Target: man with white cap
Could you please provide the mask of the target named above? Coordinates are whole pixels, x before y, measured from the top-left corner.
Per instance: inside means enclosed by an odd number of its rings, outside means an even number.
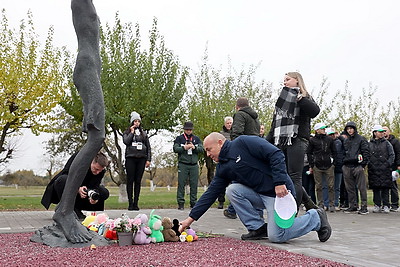
[[[325,123],[322,122],[315,124],[314,129],[316,133],[314,137],[310,138],[310,142],[308,147],[307,154],[308,159],[310,167],[309,171],[314,174],[315,183],[316,185],[317,199],[319,208],[324,208],[324,203],[323,199],[322,186],[323,180],[324,178],[328,187],[329,203],[329,207],[325,207],[331,212],[335,212],[334,199],[335,199],[334,186],[334,169],[333,160],[336,156],[336,149],[334,143],[332,139],[326,135],[325,128],[327,127]]]

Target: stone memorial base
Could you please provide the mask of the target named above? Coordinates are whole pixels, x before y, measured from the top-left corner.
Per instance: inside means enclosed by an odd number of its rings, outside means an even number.
[[[94,231],[88,230],[92,238],[89,242],[83,243],[72,243],[67,240],[62,231],[60,227],[55,224],[51,226],[46,226],[38,230],[32,235],[30,239],[32,242],[41,243],[48,246],[53,247],[68,247],[76,248],[89,247],[94,244],[96,247],[101,246],[107,246],[113,244],[114,242],[108,240]]]

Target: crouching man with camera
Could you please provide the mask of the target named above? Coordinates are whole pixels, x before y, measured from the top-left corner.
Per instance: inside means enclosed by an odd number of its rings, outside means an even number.
[[[84,219],[86,215],[82,214],[82,210],[91,211],[104,211],[104,202],[109,196],[109,191],[100,183],[105,173],[105,169],[108,165],[109,161],[103,153],[99,152],[92,161],[89,169],[77,193],[77,196],[75,202],[74,211],[79,219]],[[58,204],[60,201],[68,175],[70,167],[77,154],[76,152],[67,162],[62,171],[57,174],[50,182],[47,186],[41,201],[42,204],[47,210],[51,203]]]

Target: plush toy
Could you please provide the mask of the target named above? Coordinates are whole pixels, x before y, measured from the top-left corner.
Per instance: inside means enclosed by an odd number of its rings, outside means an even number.
[[[114,230],[106,230],[104,236],[106,238],[112,240],[118,240],[117,232]]]
[[[98,224],[102,224],[106,222],[109,218],[107,214],[105,213],[100,213],[96,215],[95,222]]]
[[[198,239],[198,238],[194,230],[190,228],[186,230],[187,234],[186,241],[190,242],[195,241]]]
[[[150,214],[150,221],[149,219],[148,225],[150,228],[152,232],[150,235],[151,238],[153,243],[162,242],[164,242],[164,238],[162,232],[163,228],[162,224],[161,217],[157,215],[153,215],[154,209],[153,209]]]
[[[172,231],[172,222],[170,218],[168,217],[164,217],[162,220],[162,224],[163,228],[162,232],[164,239],[164,241],[169,242],[177,242],[179,239],[179,235],[178,237],[173,229]]]
[[[105,224],[105,222],[109,219],[106,213],[99,213],[98,215],[92,214],[88,215],[83,221],[82,224],[90,230],[97,232],[101,226]],[[104,233],[98,233],[102,235]]]
[[[187,233],[186,232],[182,232],[182,233],[179,237],[179,238],[181,242],[185,242],[186,241]]]
[[[179,238],[181,242],[192,242],[198,240],[198,237],[193,229],[190,228],[180,234]]]
[[[179,220],[177,219],[173,219],[173,224],[172,228],[175,232],[178,237],[182,234],[181,233],[179,230]]]
[[[89,225],[95,221],[96,217],[97,216],[92,215],[88,215],[82,222],[82,224],[86,227],[90,227]]]
[[[91,224],[94,226],[98,229],[97,231],[99,235],[103,235],[105,231],[106,227],[105,228],[105,223],[107,222],[109,218],[107,214],[105,213],[101,213],[97,215],[93,223]],[[89,229],[91,229],[90,227]]]
[[[135,219],[139,219],[141,222],[140,226],[136,233],[134,235],[134,243],[137,244],[149,244],[152,240],[152,238],[148,236],[150,235],[152,231],[151,230],[147,225],[148,221],[148,219],[147,215],[143,214],[138,214],[135,218]]]
[[[113,229],[113,224],[114,220],[110,219],[108,219],[104,224],[103,236],[111,240],[118,240],[117,232],[115,230],[111,230]]]

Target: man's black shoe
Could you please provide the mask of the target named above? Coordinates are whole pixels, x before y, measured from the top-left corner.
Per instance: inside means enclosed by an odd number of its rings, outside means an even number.
[[[236,219],[237,217],[237,215],[233,213],[230,213],[226,208],[223,213],[225,217],[232,219]]]
[[[345,208],[344,212],[347,213],[357,212],[357,208],[355,207],[350,207],[346,209]]]
[[[317,231],[319,240],[322,242],[325,242],[330,238],[332,230],[330,225],[328,221],[327,215],[324,209],[317,209],[318,214],[320,218],[321,223],[320,224],[320,229]]]
[[[259,240],[268,237],[267,227],[267,223],[266,223],[258,229],[256,230],[250,230],[248,234],[245,234],[241,235],[241,239],[244,240]]]
[[[223,206],[224,202],[219,202],[219,204],[217,208],[219,209],[223,209]]]
[[[178,210],[184,210],[184,204],[178,204]]]

